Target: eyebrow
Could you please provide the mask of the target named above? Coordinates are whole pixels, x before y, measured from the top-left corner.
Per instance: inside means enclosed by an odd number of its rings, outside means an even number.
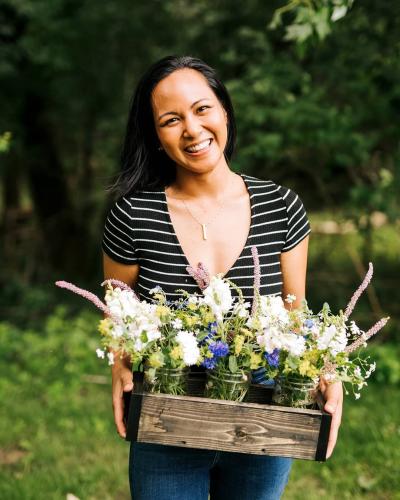
[[[170,111],[165,113],[164,113],[158,117],[158,120],[162,120],[160,119],[167,115],[178,115],[178,113],[176,112]],[[195,105],[204,100],[212,100],[209,98],[202,98],[192,103],[190,107],[193,108]]]

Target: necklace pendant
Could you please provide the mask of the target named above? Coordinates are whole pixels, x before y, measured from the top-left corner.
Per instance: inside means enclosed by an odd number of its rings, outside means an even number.
[[[203,240],[207,240],[206,224],[201,224],[202,228],[203,238]]]

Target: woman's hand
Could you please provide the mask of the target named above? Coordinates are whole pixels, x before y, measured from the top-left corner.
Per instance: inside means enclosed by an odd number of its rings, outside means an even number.
[[[323,379],[321,379],[319,388],[325,400],[324,410],[332,415],[332,418],[330,432],[327,449],[327,453],[326,457],[327,459],[331,456],[336,443],[339,429],[341,422],[343,399],[343,390],[341,382],[337,382],[329,383]]]
[[[123,420],[124,410],[124,406],[123,393],[133,391],[133,384],[132,369],[128,360],[120,358],[119,354],[114,354],[114,363],[112,367],[112,403],[116,428],[118,433],[122,438],[126,438],[126,428]]]

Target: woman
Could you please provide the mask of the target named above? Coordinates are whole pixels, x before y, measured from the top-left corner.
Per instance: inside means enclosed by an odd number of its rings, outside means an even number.
[[[252,299],[253,271],[250,247],[257,245],[262,272],[261,294],[294,294],[297,298],[294,307],[304,299],[309,225],[302,203],[295,193],[272,182],[235,174],[228,165],[233,152],[236,132],[234,115],[229,95],[212,68],[196,58],[170,56],[154,64],[142,78],[134,94],[122,156],[122,171],[117,186],[120,197],[110,212],[106,223],[103,242],[105,278],[115,278],[135,286],[141,298],[148,299],[150,290],[160,284],[171,300],[177,297],[176,289],[184,288],[191,292],[198,291],[196,283],[185,269],[189,265],[196,268],[199,262],[204,263],[211,276],[221,273],[236,282],[248,299]],[[130,481],[132,497],[136,500],[207,499],[210,491],[210,499],[251,500],[280,498],[289,474],[292,460],[285,458],[229,453],[136,443],[131,445],[130,462]],[[123,391],[132,391],[132,377],[130,363],[117,357],[112,369],[113,405],[116,428],[121,437],[125,437],[123,418]],[[322,383],[321,388],[327,400],[325,409],[334,415],[327,455],[332,453],[340,422],[342,394],[340,385],[329,385]]]

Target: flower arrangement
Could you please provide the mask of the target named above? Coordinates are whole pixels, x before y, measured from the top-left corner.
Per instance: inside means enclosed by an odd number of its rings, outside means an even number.
[[[189,366],[202,365],[207,371],[206,397],[243,401],[250,383],[251,371],[263,367],[267,376],[276,380],[275,403],[291,406],[306,406],[313,403],[316,389],[322,376],[326,381],[340,381],[350,384],[356,398],[360,397],[360,391],[375,368],[375,363],[350,355],[381,329],[389,318],[382,319],[366,332],[361,331],[353,321],[349,323],[349,317],[359,297],[372,278],[372,263],[363,282],[352,298],[345,311],[334,315],[326,303],[319,313],[312,313],[305,300],[300,308],[292,308],[295,297],[289,294],[284,300],[278,296],[263,296],[259,295],[260,275],[257,249],[253,246],[254,276],[254,298],[252,306],[244,300],[242,292],[233,282],[218,275],[210,278],[205,268],[200,263],[197,269],[187,268],[203,292],[191,294],[182,290],[179,300],[170,302],[160,287],[151,290],[153,302],[140,301],[133,290],[123,282],[109,279],[101,285],[107,285],[104,304],[96,295],[63,281],[55,283],[90,300],[107,315],[99,324],[102,348],[97,348],[97,356],[107,358],[110,365],[114,362],[114,353],[130,357],[133,364],[143,363],[148,390],[173,394],[184,394],[186,390],[186,376]]]

